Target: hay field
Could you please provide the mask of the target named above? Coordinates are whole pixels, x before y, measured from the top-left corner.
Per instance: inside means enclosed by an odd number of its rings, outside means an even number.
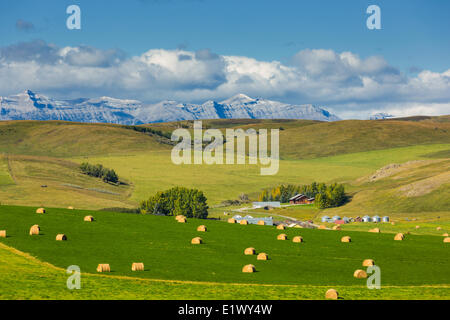
[[[192,299],[224,299],[228,300],[239,299],[323,299],[324,292],[329,287],[301,285],[284,286],[276,285],[259,285],[171,281],[157,281],[139,278],[130,278],[110,275],[106,276],[82,273],[82,290],[67,290],[66,286],[67,276],[66,271],[62,269],[41,261],[27,254],[0,243],[0,299],[49,299],[54,300],[63,299],[67,300],[76,299],[131,299],[135,300],[148,299],[184,299],[188,296]],[[335,286],[344,299],[448,299],[450,286],[425,286],[413,287],[409,286],[387,287],[382,290],[368,290],[365,286]]]
[[[82,272],[95,274],[98,263],[109,263],[112,271],[109,275],[153,279],[229,283],[245,283],[283,285],[333,286],[358,286],[362,283],[352,277],[353,272],[360,267],[363,260],[370,258],[382,269],[382,286],[437,286],[450,285],[448,245],[443,243],[441,236],[407,235],[405,241],[395,242],[392,234],[374,234],[366,232],[295,229],[277,230],[273,227],[232,225],[218,221],[209,221],[189,219],[186,224],[177,223],[173,217],[163,217],[103,212],[94,212],[60,209],[48,209],[46,215],[35,214],[35,208],[0,206],[0,227],[8,231],[8,238],[0,240],[4,244],[15,248],[60,268],[75,264],[81,267]],[[242,251],[248,247],[254,247],[257,253],[264,252],[270,256],[270,261],[257,261],[255,256],[245,256]],[[131,271],[131,264],[134,260],[145,263],[146,271],[137,273]],[[39,224],[41,231],[39,236],[28,236],[28,229],[35,224]],[[247,274],[241,272],[242,266],[252,264],[256,266],[257,273]],[[191,245],[191,238],[201,235],[204,243],[200,245]],[[55,236],[60,233],[67,234],[68,240],[63,242],[55,241]],[[208,232],[199,233],[195,229],[201,224],[208,226]],[[281,233],[288,234],[288,241],[277,241],[276,236]],[[87,223],[82,218],[88,214],[95,216],[95,222]],[[340,238],[348,234],[352,239],[352,243],[341,243]],[[293,243],[292,238],[298,235],[303,237],[304,243]]]

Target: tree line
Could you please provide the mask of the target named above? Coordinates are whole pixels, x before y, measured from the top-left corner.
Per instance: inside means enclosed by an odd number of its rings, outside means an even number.
[[[91,176],[99,178],[106,182],[114,183],[118,183],[119,182],[119,178],[115,171],[112,169],[106,168],[102,166],[104,165],[99,164],[93,165],[86,162],[85,162],[80,165],[81,172],[85,174]]]
[[[196,189],[190,189],[182,187],[175,187],[168,190],[158,192],[147,200],[142,201],[140,207],[141,213],[145,214],[178,215],[183,215],[189,218],[198,218],[205,219],[208,215],[208,210],[207,199],[204,195],[203,192]]]
[[[298,194],[303,194],[310,198],[315,198],[315,205],[321,209],[340,206],[346,202],[347,198],[345,194],[344,185],[335,183],[330,185],[325,185],[327,184],[314,182],[309,185],[280,185],[271,189],[266,189],[261,192],[258,197],[258,201],[279,201],[282,203],[288,202],[290,198]]]
[[[164,132],[160,130],[154,129],[149,127],[141,126],[125,125],[124,128],[129,129],[142,133],[148,133],[156,135],[170,140],[171,138],[171,133],[167,132]]]

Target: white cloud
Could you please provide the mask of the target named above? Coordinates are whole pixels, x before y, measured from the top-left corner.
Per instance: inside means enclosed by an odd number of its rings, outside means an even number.
[[[450,69],[441,73],[424,70],[412,77],[402,73],[378,55],[363,59],[351,52],[338,53],[332,50],[303,50],[294,55],[288,65],[277,61],[260,61],[249,57],[233,56],[220,56],[208,50],[197,51],[153,49],[138,56],[128,57],[119,50],[102,50],[86,46],[60,48],[42,41],[34,41],[0,48],[0,95],[7,95],[30,89],[59,97],[111,96],[149,101],[172,99],[187,102],[198,102],[206,100],[227,98],[237,93],[244,93],[251,96],[276,99],[292,103],[310,103],[321,105],[343,117],[364,117],[374,112],[387,112],[400,116],[419,114],[450,114]]]

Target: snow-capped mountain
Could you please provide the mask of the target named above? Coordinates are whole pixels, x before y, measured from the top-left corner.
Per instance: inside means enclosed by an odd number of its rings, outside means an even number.
[[[127,100],[104,97],[92,99],[59,100],[50,98],[28,90],[19,94],[6,97],[0,97],[0,120],[59,120],[94,123],[98,122],[124,124],[137,124],[186,120],[209,119],[232,119],[240,118],[263,119],[304,119],[328,121],[337,121],[338,117],[321,108],[310,105],[295,105],[262,99],[253,99],[243,94],[239,94],[221,102],[209,101],[202,104],[195,104],[181,103],[174,101],[163,101],[153,104],[146,104],[136,100]]]
[[[378,113],[371,115],[369,118],[369,120],[380,120],[392,118],[396,117],[392,115],[387,113]]]

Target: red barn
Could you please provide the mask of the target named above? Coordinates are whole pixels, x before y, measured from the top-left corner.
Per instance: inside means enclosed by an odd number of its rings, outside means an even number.
[[[310,198],[305,195],[301,194],[298,194],[293,197],[289,199],[289,203],[292,204],[310,204],[314,203],[315,198]]]

